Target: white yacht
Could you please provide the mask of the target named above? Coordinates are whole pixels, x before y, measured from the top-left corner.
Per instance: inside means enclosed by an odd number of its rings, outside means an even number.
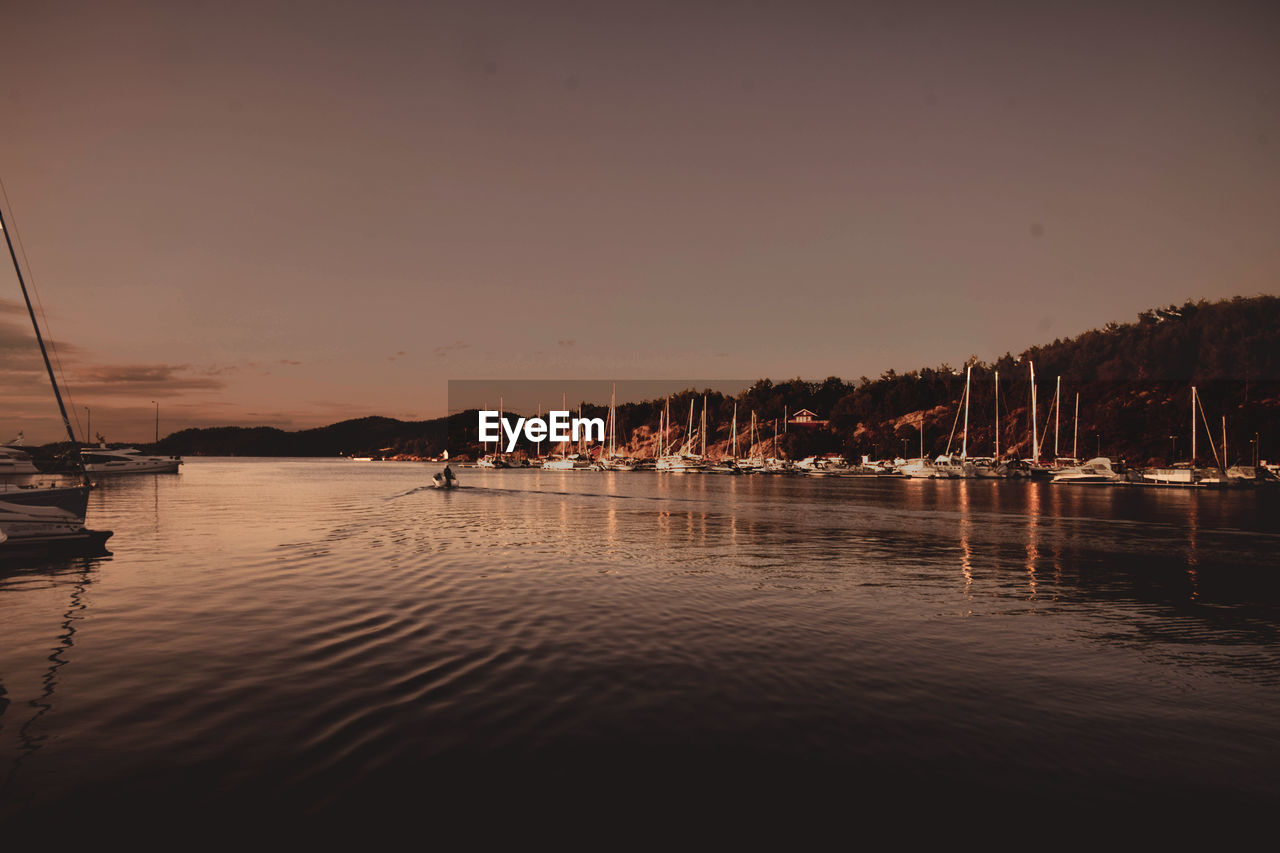
[[[38,470],[27,453],[19,447],[12,445],[0,446],[0,477],[14,475],[26,475],[39,474]]]
[[[927,458],[915,458],[917,459],[906,460],[901,464],[897,466],[898,474],[908,478],[921,478],[936,479],[940,476],[932,461]]]
[[[99,475],[133,473],[176,473],[182,461],[180,456],[154,456],[144,455],[135,448],[110,449],[101,447],[83,449],[82,454],[86,471],[90,474]]]
[[[1113,470],[1111,460],[1105,457],[1097,457],[1077,466],[1064,468],[1054,475],[1052,483],[1103,484],[1122,482],[1122,477]]]
[[[573,453],[575,454],[564,455],[548,458],[543,461],[541,467],[550,470],[573,470],[586,469],[591,465],[590,460],[581,454]]]
[[[969,466],[963,456],[959,457],[948,454],[938,455],[934,461],[933,466],[936,478],[962,479],[972,477],[972,466]]]

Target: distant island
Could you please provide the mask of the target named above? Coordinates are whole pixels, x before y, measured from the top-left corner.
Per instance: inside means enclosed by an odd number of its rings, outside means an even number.
[[[712,456],[728,452],[732,411],[737,403],[740,454],[746,455],[751,412],[759,423],[755,439],[791,459],[834,451],[853,459],[919,455],[923,428],[924,453],[930,456],[959,448],[958,418],[967,367],[973,368],[967,443],[970,455],[992,455],[997,432],[1002,455],[1030,457],[1029,364],[1034,362],[1038,389],[1038,419],[1045,459],[1056,453],[1086,458],[1100,454],[1136,464],[1162,464],[1187,457],[1191,424],[1190,387],[1197,386],[1214,446],[1221,447],[1224,416],[1229,460],[1249,464],[1255,455],[1280,457],[1280,297],[1260,296],[1213,302],[1194,301],[1143,312],[1134,322],[1118,323],[985,362],[972,358],[957,367],[946,364],[899,374],[890,369],[877,378],[772,381],[762,378],[736,397],[690,388],[669,398],[677,437],[692,401],[700,417],[705,396]],[[160,453],[193,456],[365,456],[385,459],[436,460],[446,451],[455,459],[474,459],[484,451],[476,440],[475,410],[426,421],[365,417],[307,430],[228,427],[182,430],[144,448]],[[651,456],[664,399],[619,404],[619,452]],[[584,403],[584,415],[606,417],[608,408]],[[998,428],[996,420],[995,373],[1000,379]],[[1059,376],[1063,393],[1054,412],[1052,407]],[[794,420],[802,409],[814,414],[812,422]],[[1202,455],[1210,456],[1201,423]]]

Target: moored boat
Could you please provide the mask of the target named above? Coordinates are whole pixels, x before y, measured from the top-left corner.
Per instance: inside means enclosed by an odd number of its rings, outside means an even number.
[[[1123,482],[1122,476],[1114,470],[1110,459],[1106,457],[1096,457],[1080,465],[1072,467],[1066,467],[1056,473],[1052,478],[1052,483],[1081,484],[1111,484]]]
[[[181,457],[176,455],[164,456],[143,454],[135,448],[123,448],[113,449],[101,447],[82,450],[85,470],[89,473],[96,475],[107,475],[133,473],[177,473],[182,462]]]

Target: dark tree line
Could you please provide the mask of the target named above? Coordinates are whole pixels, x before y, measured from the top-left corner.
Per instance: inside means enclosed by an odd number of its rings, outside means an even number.
[[[1197,385],[1214,445],[1220,449],[1224,415],[1231,461],[1248,461],[1258,443],[1263,458],[1280,456],[1280,297],[1260,296],[1211,303],[1200,301],[1143,312],[1134,323],[1119,323],[1001,357],[988,364],[973,357],[960,367],[945,365],[848,381],[834,376],[818,381],[761,379],[735,397],[708,390],[687,389],[670,397],[672,437],[679,441],[687,427],[691,402],[698,425],[705,399],[711,442],[727,440],[735,401],[741,440],[754,410],[764,439],[783,429],[784,417],[806,407],[831,422],[827,428],[789,428],[779,438],[779,449],[794,458],[824,452],[883,457],[918,454],[923,433],[925,453],[933,455],[961,445],[958,421],[967,367],[972,369],[968,441],[970,455],[992,455],[998,433],[1002,453],[1030,456],[1030,362],[1036,368],[1038,430],[1047,440],[1042,457],[1054,455],[1053,399],[1059,375],[1063,393],[1057,407],[1058,452],[1088,457],[1098,452],[1140,463],[1185,457],[1191,445],[1190,386]],[[365,418],[293,433],[270,428],[185,430],[165,438],[157,448],[165,453],[287,456],[357,454],[436,456],[447,449],[453,454],[478,455],[474,411],[430,421],[409,423],[386,418]],[[618,407],[618,442],[639,444],[656,430],[666,399],[626,403]],[[1212,459],[1202,417],[1197,413],[1201,458]],[[607,407],[583,403],[586,417],[606,417]],[[1078,444],[1075,407],[1079,393]]]

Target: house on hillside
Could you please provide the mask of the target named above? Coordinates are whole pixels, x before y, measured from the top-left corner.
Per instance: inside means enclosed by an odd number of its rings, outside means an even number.
[[[788,425],[792,426],[811,427],[824,427],[828,425],[829,421],[818,418],[817,414],[807,409],[802,409],[793,415],[787,420]]]

